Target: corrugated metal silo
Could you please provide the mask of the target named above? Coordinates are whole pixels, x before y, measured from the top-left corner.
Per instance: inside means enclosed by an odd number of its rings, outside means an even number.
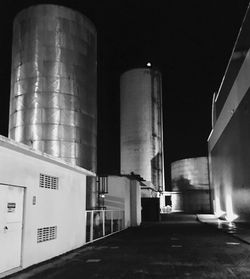
[[[211,203],[209,186],[208,167],[208,161],[207,157],[198,157],[196,158],[191,158],[179,160],[171,163],[171,178],[172,190],[178,193],[179,199],[175,201],[178,208],[183,211],[187,213],[209,213],[211,209]]]
[[[171,163],[171,173],[172,187],[174,191],[178,191],[192,189],[209,189],[208,166],[208,161],[207,157],[197,157],[195,158],[191,158],[179,160]]]
[[[96,119],[97,112],[96,105],[96,31],[94,26],[85,16],[78,12],[65,7],[53,5],[36,5],[21,11],[16,17],[14,23],[12,58],[11,92],[10,105],[9,137],[17,141],[31,146],[36,149],[92,171],[96,171],[96,134],[97,130]]]
[[[162,85],[160,72],[151,68],[140,68],[127,71],[121,76],[120,83],[121,105],[121,174],[129,174],[133,173],[140,176],[145,180],[151,182],[158,191],[158,187],[164,187],[164,175],[163,152],[162,101]]]

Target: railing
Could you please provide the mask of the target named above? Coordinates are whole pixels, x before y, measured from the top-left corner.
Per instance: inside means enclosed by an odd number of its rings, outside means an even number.
[[[124,215],[124,211],[114,210],[89,210],[91,211],[86,211],[86,242],[90,242],[97,239],[119,231],[125,228]]]

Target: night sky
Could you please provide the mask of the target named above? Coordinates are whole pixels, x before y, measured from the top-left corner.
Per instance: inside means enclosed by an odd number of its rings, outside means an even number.
[[[180,159],[207,155],[207,139],[211,129],[211,106],[213,93],[218,90],[230,56],[249,1],[238,0],[230,1],[221,0],[199,1],[137,1],[100,1],[88,0],[34,1],[30,0],[10,1],[5,0],[1,3],[0,18],[0,32],[1,36],[0,47],[1,62],[0,73],[1,84],[0,135],[8,136],[8,122],[10,79],[12,26],[13,20],[18,11],[30,5],[41,3],[48,3],[59,4],[79,10],[95,24],[98,36],[98,173],[103,174],[112,174],[119,173],[120,164],[119,145],[119,79],[121,74],[128,69],[144,66],[149,61],[162,72],[163,84],[164,136],[165,165],[168,184],[170,171],[170,163]]]

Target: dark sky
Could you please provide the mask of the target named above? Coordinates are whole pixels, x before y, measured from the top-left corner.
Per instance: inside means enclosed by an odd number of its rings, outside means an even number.
[[[224,0],[196,1],[157,1],[124,1],[65,0],[57,1],[5,0],[1,2],[0,19],[0,32],[1,36],[0,47],[1,62],[0,73],[1,85],[0,134],[7,137],[8,123],[11,51],[12,21],[18,11],[32,4],[47,3],[61,4],[80,11],[92,20],[96,27],[98,35],[98,157],[98,169],[100,173],[119,173],[119,76],[126,70],[134,67],[143,66],[149,61],[162,72],[163,84],[164,120],[164,140],[166,172],[169,177],[170,163],[179,159],[207,155],[207,138],[211,129],[211,106],[213,92],[218,90],[221,80],[223,76],[249,1],[240,0],[228,1]]]

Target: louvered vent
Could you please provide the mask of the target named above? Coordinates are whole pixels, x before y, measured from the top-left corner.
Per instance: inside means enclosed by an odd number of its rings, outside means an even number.
[[[56,239],[57,235],[57,226],[53,226],[51,227],[38,228],[37,231],[37,243],[38,243],[51,240]]]
[[[48,176],[49,175],[40,174],[40,184],[39,186],[43,188],[54,189],[58,189],[58,177]]]

